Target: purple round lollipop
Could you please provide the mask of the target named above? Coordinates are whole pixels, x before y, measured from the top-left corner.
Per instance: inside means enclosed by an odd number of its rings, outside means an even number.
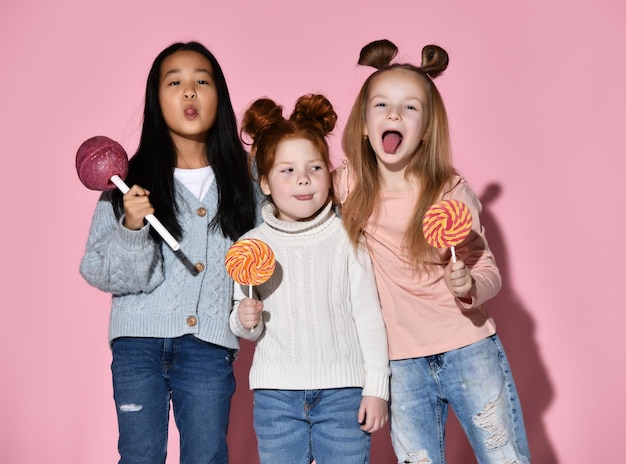
[[[76,155],[76,168],[80,181],[89,189],[103,191],[114,189],[115,185],[110,180],[112,176],[116,175],[124,180],[128,172],[128,157],[126,152],[120,144],[113,140],[105,136],[95,136],[85,141],[79,148]]]

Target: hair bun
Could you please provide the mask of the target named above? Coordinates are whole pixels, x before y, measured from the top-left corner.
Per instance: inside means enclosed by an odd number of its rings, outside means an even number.
[[[398,50],[397,45],[386,39],[382,39],[371,42],[362,48],[360,54],[358,64],[361,65],[371,66],[379,70],[391,66],[391,62],[397,54]],[[436,77],[446,70],[449,62],[449,58],[447,52],[439,46],[430,44],[423,47],[422,52],[422,61],[420,69],[432,78]]]
[[[360,65],[372,66],[377,69],[381,69],[390,65],[392,60],[396,55],[398,51],[397,46],[387,39],[380,39],[372,42],[364,46],[361,50],[358,63]]]
[[[300,97],[295,104],[294,110],[290,117],[290,120],[302,126],[315,131],[325,136],[333,130],[336,124],[337,119],[337,115],[328,99],[322,95],[309,94]]]
[[[436,45],[431,45],[423,46],[422,53],[422,58],[421,69],[425,72],[432,78],[436,77],[446,70],[449,62],[449,57],[447,52],[442,48]]]
[[[273,100],[266,98],[261,98],[256,100],[244,114],[241,125],[241,131],[249,135],[253,141],[257,140],[271,127],[284,119],[282,106],[276,104]]]

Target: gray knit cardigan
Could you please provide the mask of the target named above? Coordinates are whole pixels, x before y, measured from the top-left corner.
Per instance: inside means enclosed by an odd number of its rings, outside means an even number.
[[[209,228],[209,223],[216,213],[218,194],[215,182],[201,201],[175,179],[176,202],[179,210],[178,217],[183,229],[180,251],[173,252],[166,243],[158,244],[149,236],[149,225],[135,231],[127,229],[122,225],[123,219],[116,220],[109,192],[102,193],[96,207],[84,255],[80,264],[80,272],[87,282],[101,290],[112,294],[112,300],[109,331],[109,341],[122,336],[168,338],[192,334],[202,340],[233,349],[238,349],[238,338],[229,330],[229,316],[232,306],[232,282],[224,267],[225,254],[233,241],[223,236],[219,228]]]

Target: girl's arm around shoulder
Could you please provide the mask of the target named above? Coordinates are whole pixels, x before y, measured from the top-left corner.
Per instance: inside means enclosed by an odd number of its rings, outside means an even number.
[[[103,291],[118,295],[142,293],[148,293],[161,284],[164,278],[161,249],[160,245],[149,236],[149,225],[137,231],[127,229],[122,225],[123,217],[118,220],[115,216],[109,192],[105,192],[100,197],[93,217],[85,252],[80,264],[80,273],[88,283]]]
[[[472,287],[468,298],[459,300],[463,306],[467,309],[481,305],[498,293],[502,285],[501,276],[493,254],[489,247],[486,236],[486,232],[480,221],[480,215],[482,211],[482,204],[472,188],[467,184],[463,178],[459,178],[451,190],[445,194],[443,198],[451,198],[461,201],[467,205],[472,215],[472,229],[469,236],[460,245],[456,246],[455,250],[459,260],[464,262],[471,272]]]
[[[353,318],[356,323],[359,341],[365,367],[365,382],[362,395],[377,397],[385,401],[389,399],[389,380],[390,372],[386,332],[375,281],[374,273],[370,257],[365,244],[361,242],[356,250],[350,244],[350,261],[348,265],[348,273],[350,292],[350,303],[352,307]]]
[[[334,169],[331,173],[333,188],[333,205],[343,205],[345,202],[351,190],[353,181],[352,176],[352,171],[347,159],[341,159],[341,164]]]

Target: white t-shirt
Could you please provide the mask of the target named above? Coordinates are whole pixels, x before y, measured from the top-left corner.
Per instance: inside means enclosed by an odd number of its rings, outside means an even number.
[[[185,169],[175,168],[174,175],[177,179],[200,200],[203,198],[208,191],[215,178],[214,172],[210,166],[193,169]]]

